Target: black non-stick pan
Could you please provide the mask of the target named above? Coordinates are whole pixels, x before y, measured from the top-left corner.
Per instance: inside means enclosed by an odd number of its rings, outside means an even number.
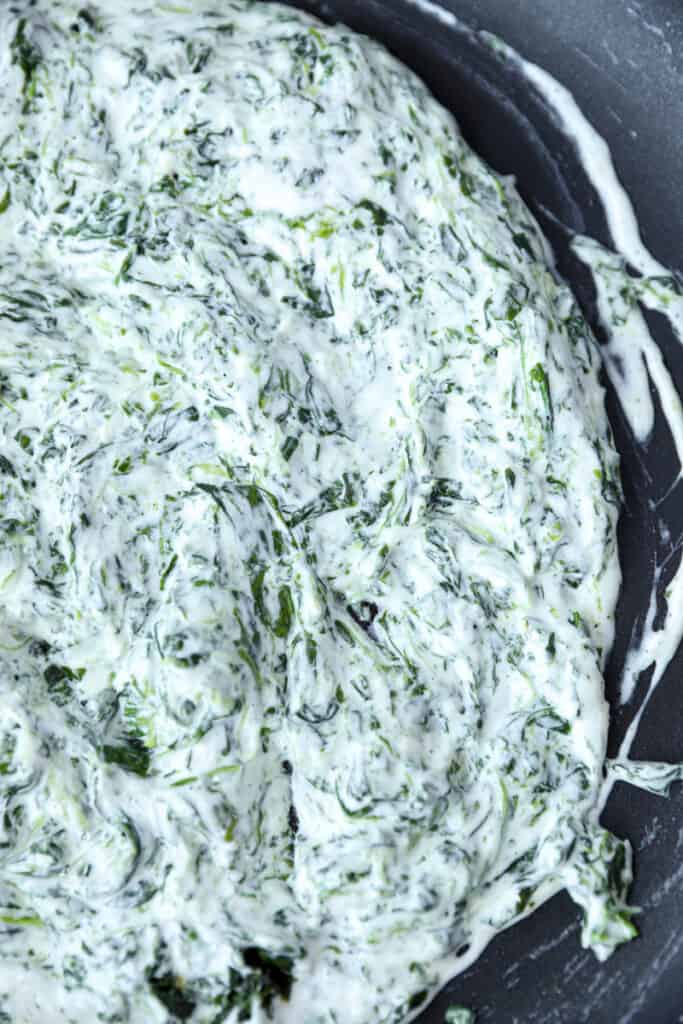
[[[616,168],[635,205],[646,243],[657,258],[676,271],[683,271],[683,19],[682,0],[440,0],[443,7],[455,13],[469,30],[448,27],[408,0],[292,0],[328,21],[340,21],[381,41],[426,81],[438,98],[455,114],[468,141],[497,171],[516,176],[519,189],[554,246],[559,269],[570,282],[598,335],[591,283],[569,250],[570,231],[584,232],[610,244],[602,209],[573,149],[544,102],[515,67],[497,57],[473,30],[483,29],[501,36],[524,56],[540,64],[571,89],[585,114],[610,144]],[[602,965],[580,948],[578,913],[564,894],[498,938],[473,968],[452,983],[420,1018],[421,1024],[442,1024],[446,1007],[456,1002],[476,1009],[478,1024],[675,1024],[683,1019],[683,793],[679,788],[668,801],[621,785],[614,790],[603,817],[608,828],[632,840],[637,867],[631,902],[643,909],[638,919],[641,936]],[[633,706],[618,708],[618,676],[631,638],[646,610],[655,563],[667,555],[657,521],[668,523],[674,548],[683,533],[683,485],[670,489],[679,469],[670,437],[661,422],[646,446],[636,446],[628,434],[615,394],[609,392],[608,409],[621,456],[626,502],[619,529],[624,582],[618,614],[616,641],[607,674],[607,692],[614,705],[610,751],[614,751],[633,713]],[[683,656],[673,661],[648,709],[633,750],[634,756],[675,761],[683,758]],[[683,348],[656,317],[650,321],[679,390],[683,392]],[[674,570],[677,554],[667,564]]]

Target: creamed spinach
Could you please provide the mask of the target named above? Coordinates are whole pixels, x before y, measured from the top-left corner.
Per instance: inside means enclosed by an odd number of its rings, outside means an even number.
[[[119,0],[115,3],[12,0],[0,13],[0,1019],[21,1024],[275,1021],[279,1024],[399,1024],[420,1011],[437,985],[472,961],[491,937],[563,887],[584,910],[583,942],[602,957],[634,933],[625,899],[631,851],[597,823],[608,722],[602,678],[619,581],[615,529],[620,497],[617,460],[604,411],[597,347],[568,289],[554,277],[539,230],[510,182],[497,177],[464,143],[454,122],[415,77],[375,43],[280,5],[244,0]]]

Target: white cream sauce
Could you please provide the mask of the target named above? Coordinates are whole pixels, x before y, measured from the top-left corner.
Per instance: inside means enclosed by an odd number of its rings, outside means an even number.
[[[266,2],[119,3],[102,7],[43,0],[5,8],[0,16],[0,238],[2,546],[0,797],[4,805],[0,859],[0,1005],[11,1022],[258,1022],[272,1012],[278,1024],[387,1024],[412,1018],[441,983],[476,959],[490,938],[564,887],[584,910],[583,942],[603,958],[634,933],[626,903],[631,849],[599,826],[607,727],[602,678],[620,580],[616,548],[619,472],[604,409],[598,349],[568,289],[551,274],[544,239],[512,186],[483,165],[421,83],[375,43]],[[639,781],[661,788],[664,769],[650,766]]]

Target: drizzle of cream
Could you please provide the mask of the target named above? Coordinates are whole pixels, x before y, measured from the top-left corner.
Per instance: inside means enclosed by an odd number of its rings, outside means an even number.
[[[424,13],[429,15],[435,18],[448,27],[461,29],[465,27],[453,12],[447,10],[438,3],[432,2],[432,0],[407,0],[411,5]]]

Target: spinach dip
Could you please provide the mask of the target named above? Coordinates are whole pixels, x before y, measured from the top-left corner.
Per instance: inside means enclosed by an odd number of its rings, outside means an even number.
[[[279,1024],[404,1024],[441,984],[472,962],[494,935],[564,888],[584,911],[582,941],[602,958],[635,933],[624,898],[631,875],[630,848],[598,824],[607,728],[603,681],[620,578],[617,555],[618,463],[605,414],[598,348],[567,287],[555,277],[540,231],[510,182],[495,175],[465,144],[456,125],[415,76],[375,43],[284,6],[246,0],[123,0],[86,6],[67,0],[12,0],[0,12],[0,659],[0,1021],[22,1024],[275,1022]]]

